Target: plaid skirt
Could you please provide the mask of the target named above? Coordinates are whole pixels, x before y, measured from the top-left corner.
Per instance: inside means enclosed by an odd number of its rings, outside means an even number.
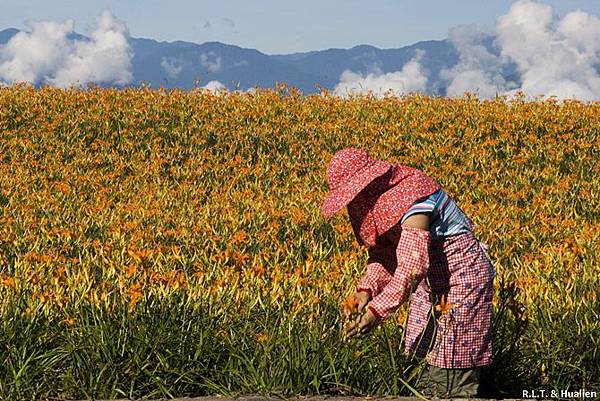
[[[458,235],[436,238],[432,238],[430,253],[430,264],[427,278],[421,282],[413,294],[410,302],[405,340],[405,353],[426,359],[429,364],[443,368],[468,368],[492,364],[492,335],[491,331],[493,280],[496,274],[487,254],[485,246],[470,231]],[[439,304],[442,294],[449,309],[437,312],[434,306]]]

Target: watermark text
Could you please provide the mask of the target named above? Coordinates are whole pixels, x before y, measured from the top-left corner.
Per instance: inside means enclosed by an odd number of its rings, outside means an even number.
[[[565,399],[598,399],[598,392],[594,391],[590,391],[583,389],[577,390],[535,389],[529,390],[522,390],[522,398],[527,399],[542,399],[546,398]]]

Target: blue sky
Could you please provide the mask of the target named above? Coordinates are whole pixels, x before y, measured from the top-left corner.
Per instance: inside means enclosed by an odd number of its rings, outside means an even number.
[[[449,28],[463,24],[475,24],[492,30],[498,17],[507,13],[514,1],[503,0],[373,0],[369,2],[354,0],[306,0],[299,2],[276,0],[211,0],[207,1],[177,0],[113,0],[109,1],[43,0],[0,0],[0,30],[10,27],[26,29],[25,20],[46,20],[60,22],[70,19],[75,20],[75,31],[87,34],[102,10],[109,9],[117,18],[127,23],[131,36],[170,41],[181,40],[194,42],[217,41],[260,50],[268,54],[282,54],[331,48],[349,48],[359,44],[369,44],[382,48],[397,48],[422,40],[446,38]],[[544,4],[551,4],[558,17],[576,9],[600,16],[600,0],[544,0]]]

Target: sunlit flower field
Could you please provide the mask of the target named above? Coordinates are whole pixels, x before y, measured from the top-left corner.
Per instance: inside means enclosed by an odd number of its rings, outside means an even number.
[[[0,394],[0,399],[163,397],[258,393],[289,394],[410,394],[418,363],[402,354],[406,305],[365,339],[344,341],[344,319],[339,305],[353,291],[365,268],[366,252],[357,245],[345,212],[327,221],[318,212],[327,190],[324,170],[334,152],[348,145],[367,149],[374,157],[419,168],[439,182],[476,224],[475,236],[488,245],[497,273],[494,306],[494,364],[486,369],[484,383],[498,394],[520,396],[523,388],[600,390],[600,162],[600,102],[506,99],[482,101],[470,94],[458,99],[417,96],[376,98],[367,96],[342,99],[325,92],[307,97],[287,86],[247,93],[137,89],[38,89],[22,85],[0,88]]]

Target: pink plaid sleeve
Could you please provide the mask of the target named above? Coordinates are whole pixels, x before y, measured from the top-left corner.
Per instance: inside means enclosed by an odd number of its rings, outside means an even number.
[[[401,304],[407,300],[411,290],[414,290],[420,282],[427,274],[429,266],[429,246],[431,241],[430,232],[427,230],[407,226],[403,226],[396,250],[397,266],[392,278],[379,294],[373,298],[368,307],[377,318],[384,320],[396,310]]]
[[[388,247],[376,247],[369,249],[369,258],[367,262],[366,273],[359,282],[357,286],[357,291],[364,291],[368,293],[371,299],[378,295],[389,282],[392,279],[395,268],[396,262],[395,250],[393,246]]]

